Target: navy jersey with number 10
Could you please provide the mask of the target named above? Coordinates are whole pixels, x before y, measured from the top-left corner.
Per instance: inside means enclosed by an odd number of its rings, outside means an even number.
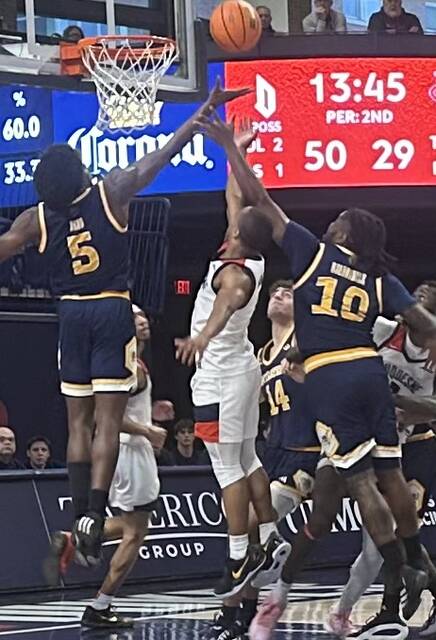
[[[391,319],[416,302],[398,279],[389,273],[377,278],[359,269],[359,262],[351,251],[339,245],[321,242],[305,228],[293,222],[289,222],[282,243],[282,248],[289,259],[294,283],[294,301],[296,330],[298,346],[305,360],[306,373],[320,366],[337,362],[346,362],[377,355],[371,333],[375,319],[381,314]]]

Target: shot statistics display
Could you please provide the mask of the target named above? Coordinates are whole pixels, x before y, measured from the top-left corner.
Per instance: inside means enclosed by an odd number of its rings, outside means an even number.
[[[338,59],[254,61],[226,64],[226,82],[229,87],[255,86],[254,93],[228,106],[228,116],[250,116],[260,135],[250,150],[250,160],[257,175],[269,187],[283,187],[409,185],[436,185],[436,59]]]
[[[400,185],[436,185],[436,58],[331,58],[327,59],[247,61],[209,64],[209,84],[213,85],[218,74],[228,87],[253,87],[253,93],[220,109],[221,116],[250,117],[259,135],[249,151],[249,160],[256,174],[268,188]],[[0,85],[0,207],[31,204],[37,199],[32,185],[33,174],[43,150],[52,142],[67,143],[80,152],[84,163],[92,175],[103,175],[115,167],[122,167],[164,146],[180,125],[196,111],[198,103],[181,104],[164,102],[157,103],[154,125],[127,134],[119,131],[101,132],[96,128],[97,102],[95,94],[61,91],[21,85]],[[143,194],[211,191],[225,189],[227,166],[224,151],[198,131]]]

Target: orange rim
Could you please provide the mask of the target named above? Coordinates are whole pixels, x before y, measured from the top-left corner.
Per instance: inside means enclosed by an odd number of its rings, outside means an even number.
[[[169,38],[147,35],[116,36],[102,36],[85,38],[80,40],[76,45],[79,55],[83,55],[86,50],[92,49],[99,52],[101,44],[108,42],[125,42],[142,43],[145,45],[152,45],[149,51],[149,55],[156,58],[160,57],[167,47],[170,45],[176,46],[176,42]],[[122,59],[130,55],[141,59],[144,46],[143,48],[137,47],[137,54],[134,48],[124,52],[118,48],[111,49],[107,49],[108,56],[120,59]]]

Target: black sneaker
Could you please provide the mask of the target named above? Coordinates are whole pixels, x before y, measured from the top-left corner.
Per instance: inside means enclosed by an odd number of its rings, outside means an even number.
[[[95,566],[99,564],[102,558],[101,551],[101,547],[104,524],[104,520],[100,515],[90,512],[90,513],[77,519],[74,524],[72,532],[72,537],[73,543],[76,549],[75,555],[75,559],[77,563],[85,567]]]
[[[203,637],[203,640],[243,640],[246,632],[242,624],[239,620],[225,621],[224,616],[220,610],[215,616],[213,625],[210,628],[206,636]]]
[[[404,565],[402,572],[402,576],[404,581],[407,595],[405,604],[402,610],[402,614],[407,621],[412,617],[419,607],[421,602],[422,591],[428,586],[428,574],[423,570],[414,568],[409,565]]]
[[[87,606],[81,620],[81,625],[90,628],[116,628],[114,629],[131,628],[134,624],[134,619],[122,617],[115,612],[111,606],[103,610],[96,610],[91,606]]]
[[[422,638],[436,638],[436,599],[433,600],[433,605],[428,618],[419,631],[419,636]]]
[[[405,640],[409,633],[409,629],[407,625],[398,614],[392,613],[382,609],[378,614],[371,619],[360,629],[347,635],[347,639],[352,638],[355,640],[377,640],[378,637],[381,640]]]
[[[266,556],[263,548],[259,545],[250,545],[248,549],[247,554],[242,560],[236,560],[228,559],[226,562],[223,575],[214,590],[215,595],[225,598],[230,597],[241,591],[246,584],[251,580],[262,567],[266,560]]]
[[[290,543],[285,540],[278,534],[272,533],[263,547],[266,555],[266,560],[264,565],[251,582],[251,584],[254,588],[259,589],[277,581],[281,575],[281,571],[289,556],[292,548]]]

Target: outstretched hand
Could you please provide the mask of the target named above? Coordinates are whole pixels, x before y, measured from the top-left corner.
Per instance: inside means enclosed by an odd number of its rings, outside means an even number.
[[[244,88],[231,90],[227,90],[222,87],[220,78],[218,75],[215,85],[209,94],[208,98],[202,109],[204,113],[208,114],[212,108],[214,109],[221,105],[231,101],[252,92],[252,89],[248,88]]]
[[[253,132],[252,122],[250,118],[241,118],[234,127],[235,130],[234,135],[234,140],[237,147],[245,154],[250,146],[257,136],[257,132]]]
[[[190,338],[190,337],[182,339],[178,338],[175,339],[176,354],[175,358],[183,364],[191,367],[195,362],[200,360],[208,344],[208,340],[200,334],[194,338]]]
[[[234,127],[233,122],[227,124],[223,122],[215,110],[211,110],[209,118],[204,115],[197,118],[196,123],[199,129],[203,130],[209,138],[213,140],[218,144],[224,147],[229,144],[234,144]]]

